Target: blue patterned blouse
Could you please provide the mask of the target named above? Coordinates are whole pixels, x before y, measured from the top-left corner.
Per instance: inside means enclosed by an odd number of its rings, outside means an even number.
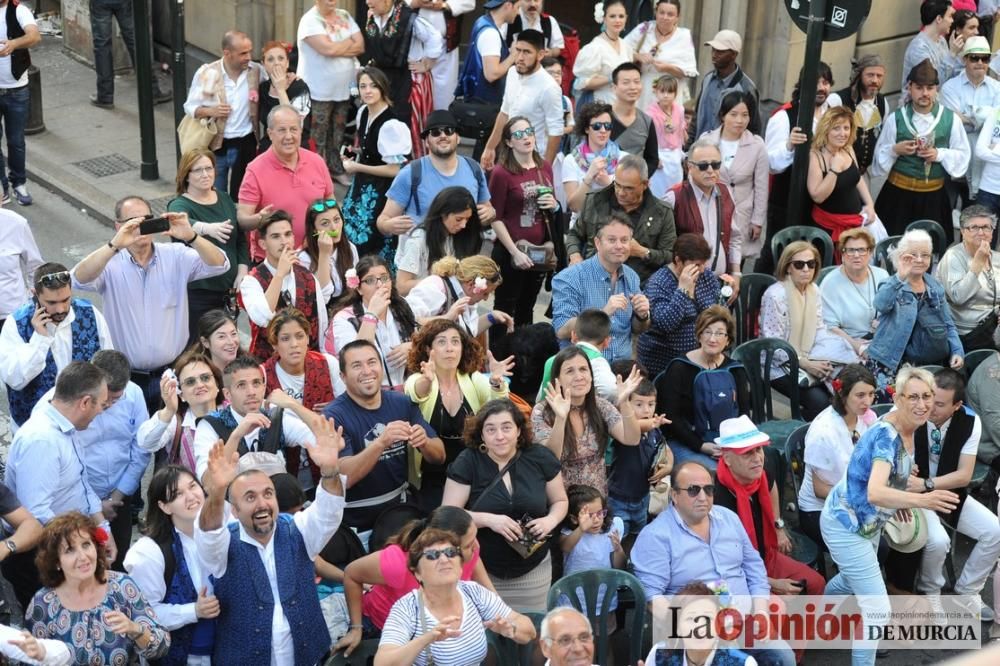
[[[862,435],[851,456],[845,476],[837,483],[828,495],[824,510],[831,511],[845,528],[865,538],[869,538],[881,530],[883,526],[894,514],[896,510],[873,505],[868,500],[867,488],[874,461],[881,460],[891,464],[888,486],[900,490],[905,490],[913,461],[905,449],[901,438],[891,423],[883,420],[874,425]]]
[[[36,637],[63,641],[71,651],[74,663],[96,666],[110,665],[121,666],[137,662],[137,655],[149,660],[160,658],[168,652],[170,642],[169,635],[157,622],[153,610],[132,578],[125,574],[109,571],[106,595],[97,607],[83,611],[72,611],[63,607],[55,591],[46,587],[38,591],[33,598],[26,613],[26,629]],[[147,648],[142,651],[132,639],[113,633],[104,622],[104,612],[118,610],[149,630],[152,638]]]

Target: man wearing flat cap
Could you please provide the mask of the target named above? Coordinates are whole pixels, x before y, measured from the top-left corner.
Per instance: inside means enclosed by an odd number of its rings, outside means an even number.
[[[872,171],[873,176],[888,176],[875,204],[876,211],[890,235],[902,235],[910,222],[920,219],[931,219],[942,225],[950,237],[952,228],[951,207],[945,185],[946,177],[961,178],[969,166],[971,151],[961,120],[955,113],[937,102],[939,80],[937,72],[929,60],[924,60],[912,68],[907,78],[908,102],[887,118],[877,144]]]

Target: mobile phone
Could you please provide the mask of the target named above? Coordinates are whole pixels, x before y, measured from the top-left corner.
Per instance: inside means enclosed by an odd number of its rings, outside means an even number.
[[[544,249],[529,249],[528,254],[529,257],[534,264],[540,264],[545,262],[546,253]]]
[[[158,217],[152,217],[144,220],[140,223],[139,228],[140,235],[148,235],[166,232],[170,226],[169,218],[162,216]]]

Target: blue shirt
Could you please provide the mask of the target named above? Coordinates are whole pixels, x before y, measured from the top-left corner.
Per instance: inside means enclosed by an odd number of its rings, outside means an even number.
[[[652,522],[642,529],[634,545],[631,556],[635,574],[643,585],[648,600],[658,596],[672,596],[688,583],[699,581],[725,580],[731,595],[767,598],[771,593],[764,564],[736,513],[719,506],[713,507],[709,513],[710,531],[708,543],[697,535],[686,525],[674,506],[670,505]]]
[[[411,186],[412,162],[402,168],[392,182],[386,196],[404,208],[404,214],[410,216],[416,226],[421,224],[436,194],[446,187],[461,186],[468,190],[474,197],[478,204],[489,202],[491,197],[484,172],[476,165],[475,169],[469,164],[469,160],[459,156],[457,171],[451,176],[443,175],[436,169],[430,159],[422,159],[418,192],[414,195],[419,201],[421,210],[418,214],[415,200],[411,199]]]
[[[853,450],[845,475],[829,493],[823,509],[831,513],[847,529],[867,538],[878,532],[895,513],[895,509],[885,508],[871,504],[868,498],[868,484],[873,464],[877,460],[888,462],[891,466],[888,486],[905,491],[913,460],[906,452],[899,435],[893,426],[885,421],[879,421],[865,432]]]
[[[612,289],[610,274],[599,261],[598,254],[567,268],[554,275],[552,282],[553,326],[557,332],[571,319],[576,317],[583,311],[590,308],[603,309],[608,303],[612,295],[623,294],[628,302],[627,306],[611,315],[611,343],[601,352],[609,362],[622,358],[632,358],[632,313],[631,296],[640,293],[638,273],[626,265],[619,267],[616,281]],[[560,348],[570,345],[569,340],[560,338]]]
[[[149,418],[142,390],[135,384],[129,381],[122,395],[110,409],[104,411],[95,418],[85,431],[77,433],[76,439],[79,444],[89,483],[99,498],[108,498],[115,488],[127,496],[138,490],[142,477],[152,456],[137,445],[137,433],[139,426]],[[53,399],[54,387],[41,398],[33,413]]]
[[[83,462],[81,446],[75,441],[79,436],[73,425],[50,403],[43,400],[15,435],[8,456],[4,482],[33,516],[44,524],[60,514],[70,511],[78,511],[91,515],[101,511],[101,502],[89,483]]]

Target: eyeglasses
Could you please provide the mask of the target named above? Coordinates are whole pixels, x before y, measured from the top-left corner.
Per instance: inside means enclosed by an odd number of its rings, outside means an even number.
[[[942,448],[942,433],[938,428],[934,427],[931,432],[931,436],[932,444],[930,448],[930,453],[933,455],[940,455]]]
[[[613,123],[609,121],[605,122],[592,122],[589,126],[591,130],[595,131],[599,131],[603,130],[608,131],[612,131]]]
[[[456,133],[456,129],[453,127],[436,127],[425,131],[425,137],[429,136],[428,135],[434,138],[437,138],[443,135],[450,137]]]
[[[582,633],[576,636],[568,635],[563,635],[556,638],[547,638],[546,640],[557,645],[561,648],[566,649],[577,643],[585,645],[593,643],[593,634],[589,632],[586,633]]]
[[[712,339],[717,338],[724,338],[728,337],[728,331],[710,330],[704,330],[701,335],[704,337]]]
[[[991,56],[987,54],[971,54],[966,56],[970,61],[975,62],[985,63],[990,61]]]
[[[704,490],[706,497],[713,497],[716,486],[712,484],[705,485],[690,485],[686,488],[681,488],[679,487],[674,490],[686,492],[691,499],[696,498]]]
[[[425,559],[429,561],[436,561],[442,555],[447,558],[452,559],[460,556],[461,553],[459,548],[454,547],[449,547],[441,549],[430,549],[423,551],[422,556]]]
[[[387,275],[381,276],[373,276],[367,277],[361,280],[361,283],[367,286],[372,286],[376,284],[387,284],[391,282],[391,276]]]
[[[535,134],[534,128],[530,126],[521,130],[512,131],[510,136],[514,139],[519,140],[529,136],[534,136]]]
[[[910,405],[915,405],[919,402],[931,403],[935,395],[931,393],[924,393],[922,394],[910,394],[902,396]]]
[[[696,167],[700,171],[705,172],[710,168],[715,171],[718,171],[722,165],[722,161],[706,161],[704,162],[690,162],[689,165]]]
[[[70,271],[58,271],[60,272],[49,273],[38,278],[37,283],[43,287],[48,288],[56,288],[64,286],[70,282],[71,276]]]
[[[797,270],[802,270],[806,268],[811,270],[816,268],[817,264],[816,260],[792,260],[791,265]]]
[[[195,175],[199,175],[211,173],[215,171],[215,168],[212,166],[207,166],[203,167],[190,169],[189,173]]]
[[[973,233],[991,233],[993,230],[993,225],[988,224],[986,225],[970,225],[963,227],[963,230],[969,231]]]
[[[329,209],[336,207],[338,204],[335,199],[331,198],[332,199],[321,200],[316,202],[310,206],[311,210],[312,210],[318,213],[321,213]]]
[[[602,509],[602,510],[586,513],[592,518],[599,518],[603,519],[608,513],[608,509]]]
[[[186,378],[181,383],[182,388],[192,388],[199,383],[204,384],[208,384],[214,380],[212,373],[206,373],[199,375]]]
[[[842,254],[852,256],[860,256],[867,255],[870,251],[869,247],[854,247],[852,248],[845,248],[842,252]]]

